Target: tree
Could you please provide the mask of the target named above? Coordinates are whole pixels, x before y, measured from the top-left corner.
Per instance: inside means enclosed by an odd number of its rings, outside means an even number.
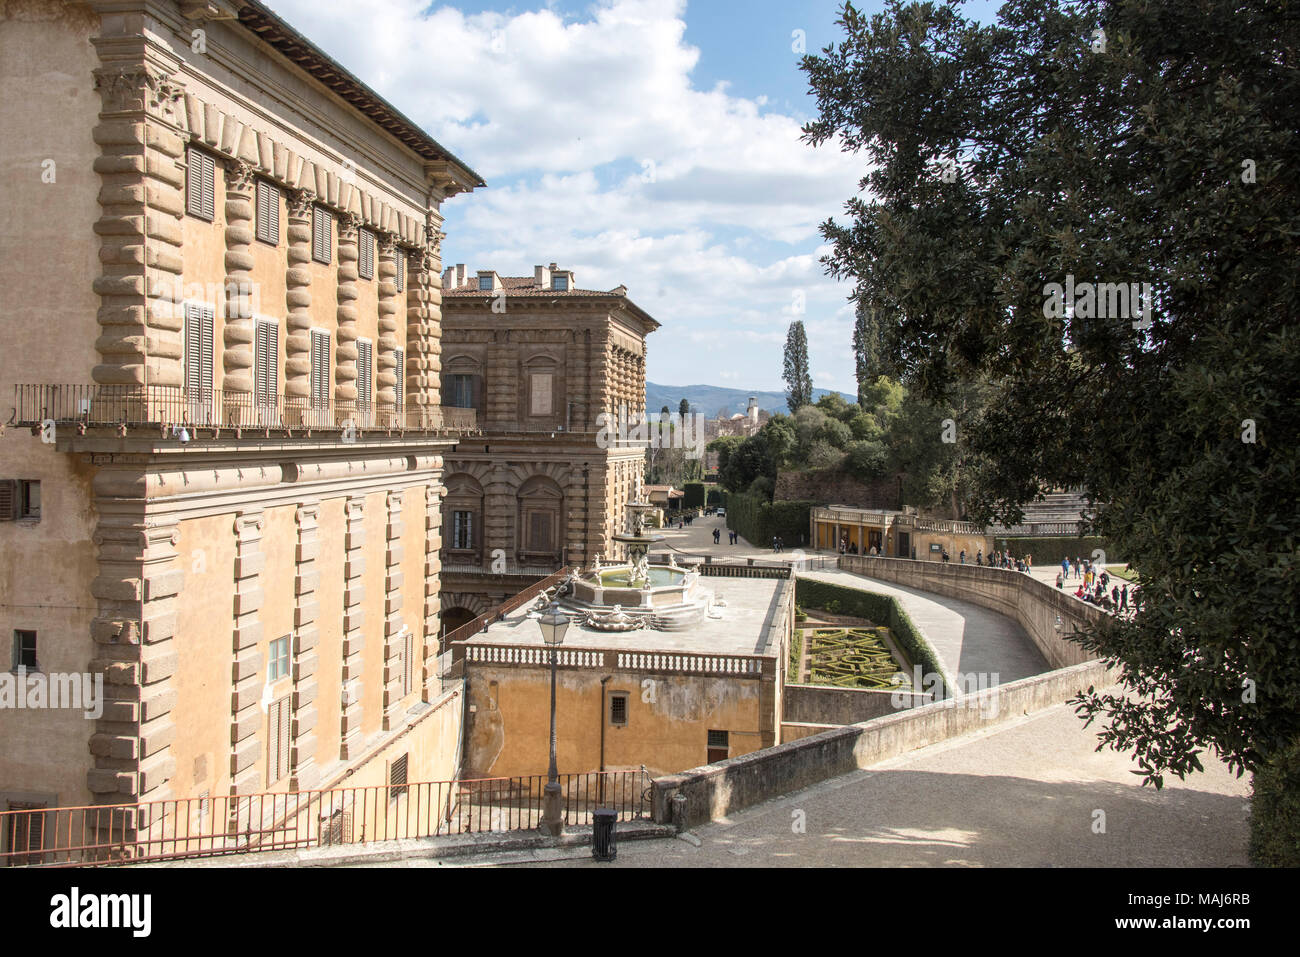
[[[690,412],[690,406],[689,402],[686,398],[682,398],[679,403],[678,412],[679,416],[684,419]],[[666,406],[664,411],[667,411]]]
[[[671,411],[669,406],[665,404],[661,409],[661,416],[666,416],[671,415]]]
[[[956,442],[980,461],[977,517],[1017,521],[1022,504],[1050,486],[1083,486],[1097,511],[1093,525],[1137,571],[1144,603],[1135,618],[1114,620],[1081,639],[1098,656],[1123,666],[1120,693],[1087,692],[1076,701],[1086,720],[1102,719],[1101,742],[1136,756],[1147,784],[1201,769],[1199,752],[1214,747],[1239,774],[1294,760],[1300,731],[1300,632],[1296,548],[1300,530],[1300,406],[1293,398],[1300,371],[1294,236],[1300,233],[1300,187],[1291,158],[1300,154],[1293,104],[1300,101],[1300,23],[1280,0],[1243,5],[1233,0],[1115,0],[1102,6],[1050,0],[1009,0],[994,27],[966,22],[954,5],[890,3],[870,20],[846,3],[839,22],[848,39],[801,61],[818,102],[818,117],[804,128],[806,142],[865,152],[866,191],[846,203],[847,223],[825,222],[829,272],[856,281],[855,303],[897,318],[884,332],[885,349],[911,387],[933,402],[947,401],[956,383],[995,382],[998,397]]]
[[[865,303],[859,302],[855,311],[855,322],[852,341],[852,346],[855,358],[855,375],[858,386],[858,404],[865,406],[865,399],[868,386],[884,373],[884,358],[882,354],[882,343],[881,328],[876,315]]]
[[[792,415],[805,405],[812,402],[813,388],[809,367],[806,333],[802,322],[797,320],[790,324],[785,345],[783,378],[787,386],[787,405]]]

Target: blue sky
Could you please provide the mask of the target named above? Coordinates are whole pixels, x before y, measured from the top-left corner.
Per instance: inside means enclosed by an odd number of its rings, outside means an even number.
[[[815,150],[799,142],[799,128],[814,112],[794,45],[815,52],[839,38],[837,1],[601,0],[594,2],[447,3],[403,0],[321,4],[318,0],[270,0],[273,8],[485,177],[488,188],[446,202],[444,262],[519,276],[552,261],[575,271],[578,287],[604,289],[626,284],[629,296],[663,324],[650,340],[649,379],[671,385],[702,383],[745,389],[781,390],[782,348],[789,323],[797,317],[807,326],[814,385],[854,393],[849,286],[829,279],[817,259],[826,252],[816,225],[840,212],[864,171],[863,161],[828,145]],[[989,21],[998,4],[981,0],[966,5],[968,15]],[[857,4],[867,14],[882,6],[873,0]],[[361,7],[369,29],[356,30]]]

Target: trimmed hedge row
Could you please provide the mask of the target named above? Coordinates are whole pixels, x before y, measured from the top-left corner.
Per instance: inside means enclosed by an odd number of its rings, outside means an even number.
[[[684,484],[684,491],[683,508],[687,509],[696,508],[703,508],[705,505],[705,487],[703,483],[699,482],[689,482]]]
[[[948,697],[949,691],[940,676],[943,672],[937,654],[897,600],[891,596],[864,591],[808,578],[797,578],[796,583],[796,602],[802,606],[823,609],[832,601],[838,602],[839,613],[865,619],[878,624],[886,624],[895,638],[914,664],[921,666],[923,674],[937,676],[936,700]]]
[[[1254,773],[1251,804],[1249,854],[1253,865],[1268,867],[1300,867],[1300,739],[1276,754]]]
[[[716,506],[726,507],[727,493],[723,488],[712,486],[707,489],[707,499],[706,504],[711,507]]]
[[[731,493],[726,497],[727,527],[736,531],[751,544],[760,547],[768,547],[774,537],[780,537],[787,549],[807,545],[810,509],[816,504],[809,501],[782,501],[768,502],[763,497],[741,493]]]
[[[1120,562],[1118,553],[1114,551],[1103,538],[1097,536],[1077,537],[1054,537],[994,538],[994,550],[1009,551],[1014,557],[1022,557],[1027,553],[1032,555],[1034,566],[1059,565],[1063,558],[1068,558],[1072,561],[1077,557],[1091,560],[1094,549],[1105,551],[1107,564]]]

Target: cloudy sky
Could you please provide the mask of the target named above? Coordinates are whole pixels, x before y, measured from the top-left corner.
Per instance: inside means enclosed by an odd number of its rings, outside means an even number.
[[[650,340],[649,379],[666,385],[709,384],[743,389],[782,390],[782,349],[789,322],[800,317],[808,330],[814,385],[854,393],[849,286],[829,279],[817,259],[826,252],[816,226],[841,211],[864,171],[863,160],[828,146],[815,150],[799,141],[800,126],[813,116],[814,104],[798,66],[799,44],[814,52],[839,39],[836,0],[637,0],[476,2],[269,0],[274,9],[483,176],[489,187],[445,203],[444,263],[530,276],[534,265],[553,262],[575,271],[578,287],[608,289],[624,283],[631,298],[663,324]],[[987,19],[993,0],[978,0],[969,9]],[[863,0],[858,9],[875,13],[881,0]]]

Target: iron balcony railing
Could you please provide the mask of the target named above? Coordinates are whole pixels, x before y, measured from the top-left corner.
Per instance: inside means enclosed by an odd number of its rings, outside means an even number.
[[[362,844],[470,833],[527,830],[541,826],[545,775],[383,785],[281,793],[175,799],[128,805],[41,808],[0,812],[0,866],[94,866]],[[635,771],[595,772],[557,775],[563,794],[563,824],[573,827],[591,824],[595,809],[615,810],[621,822],[649,818],[651,778],[644,767]]]
[[[469,433],[477,430],[476,410],[435,406],[419,406],[409,403],[324,400],[280,394],[264,395],[209,389],[194,390],[180,386],[88,384],[19,384],[15,386],[14,425],[36,427],[48,422],[83,427],[168,428],[213,429],[357,431],[384,430]]]

